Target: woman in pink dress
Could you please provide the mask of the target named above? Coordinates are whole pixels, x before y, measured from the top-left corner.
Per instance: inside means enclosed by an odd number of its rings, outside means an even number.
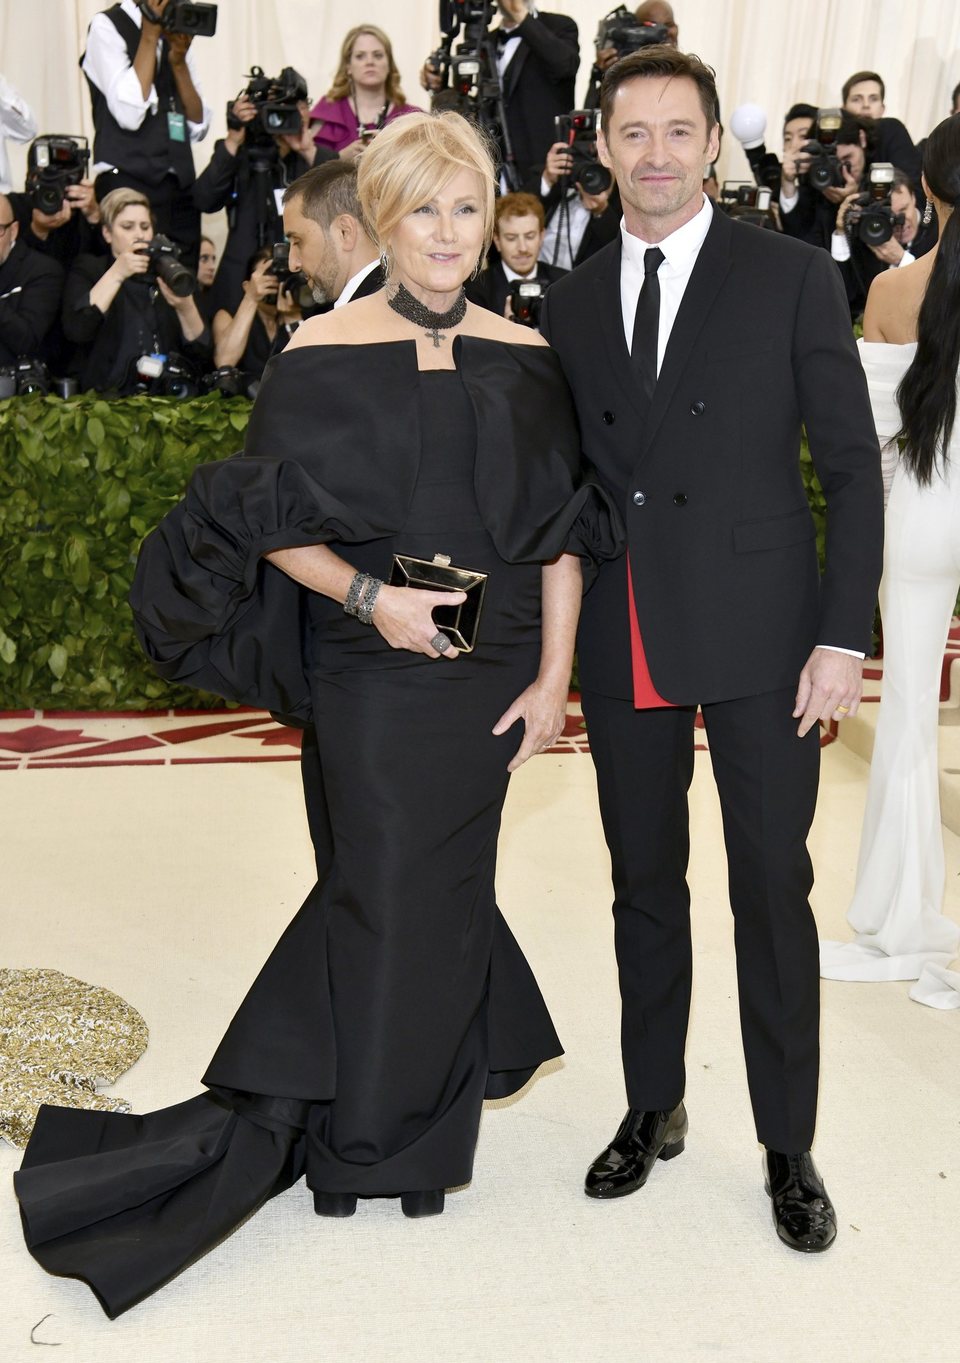
[[[311,111],[311,119],[320,123],[313,138],[317,145],[329,148],[345,157],[355,157],[382,127],[402,114],[419,111],[416,106],[406,104],[390,41],[385,33],[376,26],[367,24],[355,27],[348,32],[342,45],[339,65],[331,88]]]

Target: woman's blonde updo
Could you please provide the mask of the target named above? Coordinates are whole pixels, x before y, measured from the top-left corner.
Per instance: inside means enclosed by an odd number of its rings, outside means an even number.
[[[367,226],[386,261],[388,275],[394,264],[388,241],[404,216],[427,204],[462,168],[478,175],[484,234],[482,259],[491,241],[494,223],[495,179],[494,159],[484,139],[472,124],[455,112],[437,114],[413,113],[400,116],[384,128],[358,157],[358,195]]]

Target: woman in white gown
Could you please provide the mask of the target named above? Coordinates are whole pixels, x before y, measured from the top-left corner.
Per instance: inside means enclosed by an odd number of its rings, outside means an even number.
[[[821,975],[833,980],[917,980],[910,997],[940,1008],[960,1007],[960,973],[947,969],[960,947],[960,926],[942,914],[945,874],[938,785],[938,708],[942,659],[960,582],[960,432],[955,425],[960,338],[960,213],[953,212],[960,198],[960,118],[946,118],[929,137],[924,152],[924,186],[937,214],[941,233],[935,250],[903,270],[889,270],[874,281],[868,299],[860,348],[881,446],[887,503],[884,568],[879,597],[884,635],[883,688],[868,789],[855,892],[847,917],[856,934],[854,941],[821,943]]]

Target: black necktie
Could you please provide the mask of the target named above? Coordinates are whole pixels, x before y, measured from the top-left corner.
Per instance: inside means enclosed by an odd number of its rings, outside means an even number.
[[[660,301],[660,292],[657,271],[665,258],[663,253],[657,246],[644,251],[644,281],[638,298],[633,331],[631,354],[632,365],[642,396],[648,401],[652,398],[657,378],[657,359]]]

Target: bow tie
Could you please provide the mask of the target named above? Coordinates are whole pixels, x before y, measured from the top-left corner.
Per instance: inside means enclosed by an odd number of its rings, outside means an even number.
[[[495,32],[495,37],[498,47],[501,48],[509,41],[513,38],[520,36],[515,29],[507,30],[500,26]]]

